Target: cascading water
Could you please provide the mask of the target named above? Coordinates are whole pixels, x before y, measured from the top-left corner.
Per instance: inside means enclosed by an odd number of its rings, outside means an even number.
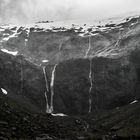
[[[131,35],[131,30],[128,26],[128,32],[126,33],[122,33],[122,31],[120,29],[119,31],[118,35],[119,33],[118,37],[119,36],[115,44],[115,47],[119,47],[119,45],[122,39],[128,37],[129,35],[130,33]]]
[[[46,104],[46,113],[51,113],[48,102],[47,92],[49,92],[48,81],[47,80],[46,71],[46,67],[44,66],[42,67],[43,71],[45,80],[46,85],[45,83],[46,87],[46,90],[44,94],[45,94]]]
[[[87,58],[90,50],[91,48],[91,36],[89,36],[88,41],[88,50],[86,52],[85,58]]]
[[[92,58],[90,58],[89,61],[90,61],[89,74],[90,87],[89,90],[89,108],[88,112],[90,113],[92,108],[92,97],[91,92],[93,87],[92,76]],[[91,36],[89,36],[88,41],[88,50],[86,52],[85,58],[87,58],[90,50],[91,50]]]
[[[47,80],[46,71],[46,67],[45,66],[41,67],[43,68],[43,71],[46,84],[46,88],[47,92],[49,92],[48,81]]]
[[[59,49],[60,52],[62,47],[63,42],[64,41],[60,42]]]
[[[46,88],[45,94],[46,104],[46,113],[50,113],[53,114],[54,108],[53,104],[54,92],[54,85],[55,75],[56,69],[58,64],[55,64],[53,68],[51,76],[51,81],[49,86],[48,84],[48,80],[46,74],[46,67],[45,66],[41,67],[43,68],[44,78],[45,76]],[[51,94],[50,101],[50,105],[49,102],[47,94],[48,93],[50,92]],[[61,42],[59,46],[59,52],[61,50],[62,44],[64,42]],[[49,62],[45,60],[41,61],[45,63],[47,62]],[[50,86],[50,91],[49,89]]]
[[[52,114],[54,109],[53,107],[53,103],[54,89],[54,85],[55,73],[57,65],[56,63],[55,65],[52,72],[51,78],[51,82],[50,86],[51,90],[51,97],[50,108]]]
[[[92,76],[92,59],[90,59],[90,65],[89,78],[90,82],[89,95],[89,108],[88,112],[90,113],[92,108],[92,97],[91,92],[93,87]]]
[[[50,106],[49,106],[47,93],[49,92],[49,87],[47,78],[46,73],[46,67],[44,66],[42,67],[45,79],[46,85],[46,90],[44,94],[45,94],[46,104],[46,113],[53,113],[54,109],[53,107],[53,103],[54,89],[54,85],[55,73],[57,65],[56,63],[52,71],[51,80],[50,87],[51,97],[50,102]]]

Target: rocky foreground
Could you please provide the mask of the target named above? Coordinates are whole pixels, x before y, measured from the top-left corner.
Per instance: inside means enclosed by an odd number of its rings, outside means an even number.
[[[121,107],[116,108],[112,110],[107,111],[103,111],[97,112],[82,116],[54,116],[50,114],[35,114],[31,113],[24,108],[19,106],[19,105],[12,101],[4,95],[1,95],[0,110],[1,113],[0,118],[0,139],[3,140],[61,140],[117,140],[136,140],[140,139],[140,103],[134,102],[128,105]]]
[[[49,140],[65,139],[63,140],[88,139],[110,140],[121,139],[140,139],[140,122],[139,118],[140,112],[140,105],[139,103],[140,97],[140,26],[140,16],[126,18],[117,23],[111,21],[104,25],[88,26],[85,24],[81,26],[75,25],[63,27],[61,26],[52,26],[53,22],[38,23],[34,25],[23,26],[9,25],[0,25],[0,86],[1,90],[0,99],[0,139],[14,139]]]

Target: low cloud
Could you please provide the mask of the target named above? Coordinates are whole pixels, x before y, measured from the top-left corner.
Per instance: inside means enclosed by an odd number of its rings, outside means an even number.
[[[38,21],[43,20],[66,20],[81,19],[83,20],[90,19],[94,20],[111,16],[127,12],[138,11],[140,11],[139,4],[140,6],[140,1],[138,0],[0,0],[0,22],[3,23],[29,23]]]

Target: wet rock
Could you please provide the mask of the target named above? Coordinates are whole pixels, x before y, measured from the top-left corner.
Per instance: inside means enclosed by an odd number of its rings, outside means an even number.
[[[40,136],[36,137],[36,140],[54,140],[54,139],[46,134],[41,134]]]
[[[45,112],[45,102],[44,95],[45,87],[45,83],[43,75],[42,70],[40,67],[36,66],[33,64],[24,59],[22,56],[12,56],[8,54],[1,52],[0,53],[0,76],[1,80],[0,85],[8,91],[7,97],[12,98],[10,99],[15,100],[20,104],[25,107],[32,112]],[[8,73],[8,78],[7,76]]]

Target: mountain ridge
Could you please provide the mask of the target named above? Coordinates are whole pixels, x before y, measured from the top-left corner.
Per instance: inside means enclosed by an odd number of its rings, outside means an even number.
[[[27,132],[22,134],[22,126],[16,133],[15,137],[19,137],[18,133],[22,136],[33,136],[32,127],[32,122],[34,126],[33,131],[38,133],[34,136],[41,138],[42,137],[47,139],[49,135],[54,140],[61,137],[72,139],[105,139],[105,137],[111,140],[120,139],[129,139],[133,137],[139,138],[139,124],[135,125],[139,122],[139,115],[140,87],[140,47],[140,16],[127,18],[118,23],[109,22],[109,24],[93,26],[83,25],[82,27],[73,24],[67,28],[58,26],[54,26],[47,28],[45,24],[55,24],[53,23],[40,23],[33,27],[32,25],[27,27],[7,26],[0,26],[0,80],[1,96],[2,100],[8,104],[8,111],[10,107],[10,104],[14,104],[15,111],[23,112],[23,114],[18,116],[18,125],[20,122],[25,129],[30,125],[29,130],[31,133],[27,135]],[[20,121],[25,117],[24,116],[32,120],[27,126],[23,126],[26,121]],[[1,102],[1,112],[5,115],[5,103]],[[8,118],[3,115],[1,119],[6,121],[6,117],[11,125],[11,123]],[[7,91],[7,94],[3,96],[4,92],[2,93],[3,90]],[[10,113],[9,117],[16,118]],[[40,123],[35,124],[39,118]],[[19,104],[22,108],[17,108]],[[72,126],[69,131],[70,124]],[[66,129],[66,133],[64,134],[65,129]]]

